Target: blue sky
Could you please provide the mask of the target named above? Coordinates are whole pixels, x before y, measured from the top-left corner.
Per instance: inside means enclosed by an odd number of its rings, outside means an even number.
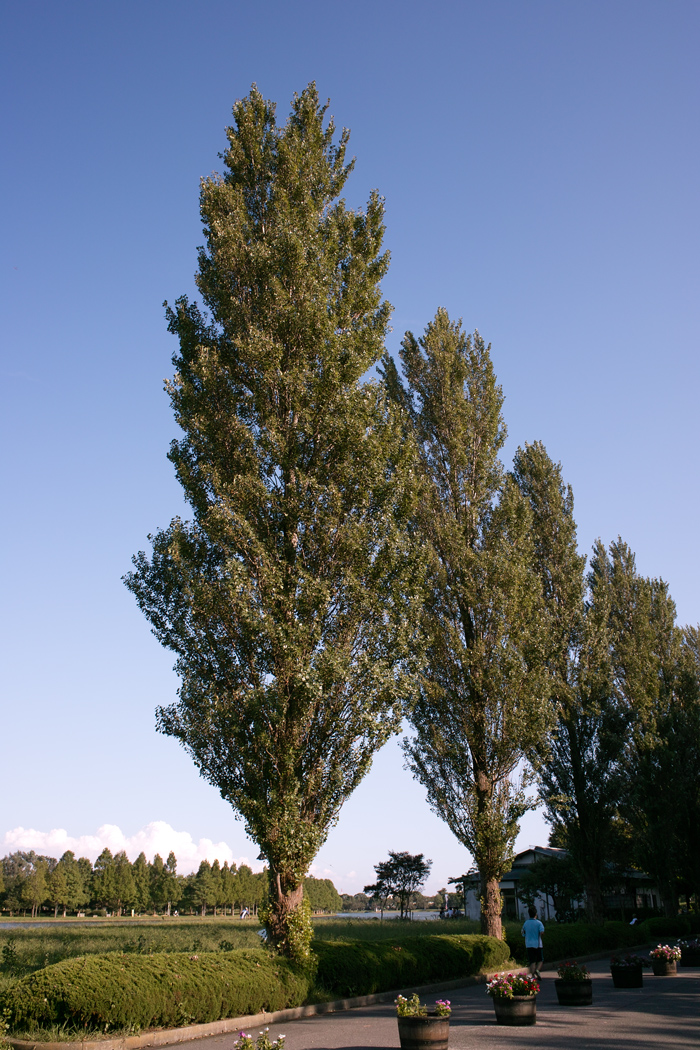
[[[574,488],[581,549],[622,536],[636,552],[639,571],[668,579],[682,623],[700,621],[697,533],[699,275],[699,83],[700,5],[682,0],[436,2],[281,3],[195,2],[25,2],[4,5],[2,52],[2,254],[3,600],[1,853],[6,831],[63,829],[76,838],[115,824],[129,842],[155,820],[256,861],[240,825],[174,741],[154,734],[154,707],[174,698],[173,658],[160,648],[120,579],[149,534],[183,509],[166,451],[175,429],[163,388],[174,346],[164,324],[162,302],[191,291],[200,240],[198,180],[218,167],[233,102],[255,82],[285,118],[292,94],[315,78],[339,125],[349,126],[357,165],[346,192],[349,205],[361,205],[375,186],[387,199],[387,238],[393,261],[383,291],[395,308],[389,348],[396,350],[407,327],[419,333],[441,305],[487,339],[506,398],[507,462],[521,443],[541,438]],[[468,868],[471,859],[430,811],[391,744],[343,812],[317,863],[343,889],[360,889],[389,848],[425,853],[434,860],[434,888]],[[524,828],[521,845],[542,841],[547,833],[537,815]]]

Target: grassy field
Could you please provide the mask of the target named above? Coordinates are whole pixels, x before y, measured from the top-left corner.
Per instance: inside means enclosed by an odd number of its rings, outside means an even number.
[[[236,919],[171,919],[121,923],[117,920],[94,926],[69,921],[65,924],[0,930],[0,981],[23,975],[67,958],[114,951],[143,954],[162,952],[203,952],[260,947],[259,922]]]
[[[330,916],[314,919],[314,934],[316,939],[324,941],[350,940],[375,941],[393,940],[398,941],[405,937],[414,937],[439,933],[462,934],[480,933],[480,923],[466,919],[401,921],[397,919],[385,919],[383,922],[377,919],[360,918],[356,919],[340,919]]]
[[[56,925],[16,927],[10,930],[0,930],[0,984],[68,958],[114,951],[142,954],[165,952],[227,951],[236,948],[260,947],[259,920],[180,918],[131,921],[111,920],[94,925],[67,920]],[[381,921],[373,919],[339,919],[330,917],[314,919],[315,938],[324,941],[400,941],[405,938],[438,933],[479,933],[479,924],[466,920],[400,922],[394,919]]]

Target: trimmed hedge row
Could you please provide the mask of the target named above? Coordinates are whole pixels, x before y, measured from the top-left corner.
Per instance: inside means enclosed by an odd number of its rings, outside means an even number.
[[[509,947],[505,942],[481,935],[445,935],[408,937],[393,945],[389,942],[314,941],[313,950],[318,959],[316,985],[323,991],[337,996],[350,997],[475,975],[482,970],[493,970],[506,963],[510,954]]]
[[[11,1027],[14,1031],[59,1025],[90,1030],[135,1029],[187,1025],[281,1009],[302,1004],[309,995],[311,976],[286,960],[259,949],[243,950],[225,953],[132,955],[112,953],[66,960],[19,979],[0,997],[0,1012],[8,1008]]]
[[[144,956],[110,953],[66,960],[17,980],[0,997],[0,1011],[7,1009],[12,1030],[19,1031],[63,1025],[75,1030],[100,1031],[176,1026],[201,1023],[300,1005],[310,998],[313,985],[312,974],[260,949],[193,955],[173,953]],[[506,962],[510,952],[505,942],[479,935],[438,935],[407,938],[397,946],[387,942],[315,942],[314,951],[319,963],[315,986],[321,996],[345,997],[470,976],[484,969],[494,969]]]
[[[609,921],[599,925],[583,923],[566,924],[546,923],[543,937],[545,960],[560,960],[607,950],[613,951],[668,937],[677,937],[692,933],[698,924],[696,917],[679,916],[674,918],[653,918],[632,926],[621,921]],[[526,956],[524,942],[521,933],[521,923],[507,923],[504,932],[513,958],[524,963]]]

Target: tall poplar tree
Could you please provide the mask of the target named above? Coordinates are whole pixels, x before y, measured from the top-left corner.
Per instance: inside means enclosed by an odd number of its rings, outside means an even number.
[[[535,758],[541,793],[551,825],[564,829],[566,844],[584,884],[589,917],[596,922],[603,918],[603,883],[605,863],[609,858],[621,787],[620,764],[624,746],[626,720],[613,697],[608,625],[609,604],[600,590],[586,603],[585,557],[578,555],[572,489],[563,483],[561,465],[553,463],[540,441],[517,450],[512,475],[531,508],[536,568],[542,582],[546,613],[546,650],[550,679],[550,699],[557,722],[551,735]]]
[[[346,164],[347,130],[335,141],[335,129],[312,84],[293,100],[290,118],[282,127],[257,88],[234,106],[223,175],[204,179],[200,195],[205,245],[200,251],[197,284],[204,308],[182,296],[168,313],[170,331],[180,340],[168,393],[184,437],[171,445],[170,456],[194,517],[190,523],[177,519],[154,537],[151,557],[140,552],[127,582],[161,642],[176,653],[181,686],[177,703],[158,711],[158,729],[180,740],[202,772],[241,817],[270,867],[268,930],[271,941],[290,955],[305,957],[311,930],[302,905],[304,876],[344,802],[366,773],[376,750],[399,728],[404,662],[413,616],[409,608],[419,577],[403,521],[411,503],[410,459],[395,412],[380,386],[361,379],[381,356],[390,310],[378,288],[389,262],[382,250],[383,204],[373,192],[365,210],[350,210],[340,197],[353,164]]]
[[[441,308],[420,341],[408,332],[401,349],[406,389],[389,359],[385,360],[385,382],[397,401],[408,411],[418,452],[418,467],[424,486],[417,522],[429,569],[423,621],[426,648],[418,695],[408,714],[416,736],[404,743],[409,766],[426,789],[430,805],[474,856],[481,878],[482,930],[500,938],[502,904],[498,884],[509,864],[520,818],[530,805],[514,777],[517,767],[545,734],[550,718],[544,661],[544,615],[540,582],[535,571],[530,509],[512,479],[505,476],[498,456],[507,435],[501,412],[503,395],[492,368],[489,348],[478,333],[468,336]]]

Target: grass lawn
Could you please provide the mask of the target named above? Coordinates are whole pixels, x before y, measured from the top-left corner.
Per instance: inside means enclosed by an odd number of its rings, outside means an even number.
[[[23,975],[67,958],[114,951],[144,954],[160,952],[208,952],[260,946],[260,922],[236,919],[182,917],[122,922],[117,919],[94,925],[67,921],[61,924],[0,930],[0,980]]]
[[[139,920],[95,920],[94,926],[88,921],[64,920],[57,924],[0,930],[0,987],[9,979],[27,974],[67,958],[114,951],[143,954],[162,952],[211,952],[260,947],[260,921],[227,918],[173,917],[168,919],[143,918]],[[400,941],[406,937],[425,936],[441,933],[459,934],[479,932],[479,924],[468,920],[428,921],[401,921],[394,919],[340,919],[331,916],[315,918],[314,923],[315,938],[321,941]]]

